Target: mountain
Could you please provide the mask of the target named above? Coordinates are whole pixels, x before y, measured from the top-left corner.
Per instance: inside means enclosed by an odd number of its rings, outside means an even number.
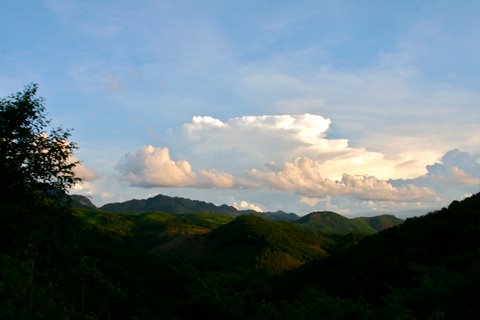
[[[130,213],[165,212],[173,214],[182,215],[200,213],[208,213],[224,215],[235,217],[241,215],[255,215],[273,221],[281,221],[294,222],[301,225],[305,230],[314,231],[318,231],[326,233],[347,233],[351,232],[372,233],[400,224],[403,220],[397,218],[392,215],[385,215],[374,217],[365,217],[350,219],[333,212],[327,211],[314,212],[300,218],[294,213],[287,213],[283,211],[269,212],[259,212],[252,210],[239,210],[232,206],[226,205],[217,206],[211,203],[179,197],[172,197],[160,194],[156,196],[146,199],[138,200],[136,199],[123,202],[106,204],[98,209],[103,211],[112,212]],[[85,208],[92,209],[97,207],[86,197],[79,195],[71,195],[73,208]]]
[[[243,210],[239,212],[242,214],[246,214],[255,215],[264,218],[268,220],[277,221],[283,221],[292,222],[298,219],[300,217],[294,213],[287,213],[283,211],[267,212],[259,212],[252,210]]]
[[[112,212],[144,213],[149,212],[159,211],[177,214],[210,213],[226,215],[234,217],[235,216],[249,214],[257,215],[266,219],[276,221],[288,221],[293,222],[299,218],[295,213],[287,213],[283,211],[269,212],[259,212],[252,210],[239,210],[232,206],[225,205],[217,206],[213,204],[202,201],[178,197],[173,197],[162,195],[158,195],[144,200],[131,200],[123,202],[106,204],[100,208],[100,210]],[[89,201],[88,198],[81,196],[76,196],[76,198]],[[83,207],[76,204],[74,207]]]
[[[296,220],[295,223],[299,225],[306,230],[315,231],[319,231],[325,233],[339,233],[343,234],[353,232],[366,233],[371,234],[394,226],[402,223],[404,221],[392,215],[385,215],[373,217],[363,217],[350,219],[331,211],[316,211],[318,212],[313,212]]]
[[[131,200],[119,203],[112,203],[104,205],[100,209],[105,211],[116,212],[142,213],[160,211],[176,214],[208,213],[212,213],[232,216],[236,216],[240,213],[236,208],[226,205],[217,206],[211,203],[203,202],[205,201],[194,200],[178,197],[171,197],[163,195],[157,195],[157,196],[143,200]]]
[[[80,195],[71,195],[70,197],[72,201],[72,207],[75,208],[81,208],[92,209],[96,209],[96,206],[92,203],[90,199],[84,196]]]
[[[402,219],[398,218],[393,215],[378,215],[380,216],[368,217],[360,217],[351,219],[351,221],[356,223],[358,224],[362,224],[367,225],[372,228],[376,231],[381,231],[401,224],[405,221]]]

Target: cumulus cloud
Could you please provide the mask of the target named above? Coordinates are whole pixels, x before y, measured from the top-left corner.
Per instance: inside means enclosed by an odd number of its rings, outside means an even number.
[[[455,149],[448,152],[441,158],[440,162],[427,166],[428,176],[429,178],[439,180],[447,183],[451,183],[468,186],[480,186],[480,164],[473,156],[466,152],[462,152],[457,149]]]
[[[301,115],[277,115],[245,116],[230,119],[226,122],[207,116],[197,116],[193,117],[191,123],[185,124],[184,128],[187,132],[190,138],[194,139],[203,138],[212,139],[212,136],[222,132],[222,139],[233,144],[234,147],[245,149],[258,148],[264,146],[259,144],[249,145],[245,145],[243,138],[253,142],[250,138],[255,137],[261,142],[265,142],[265,140],[274,139],[274,142],[281,142],[281,140],[287,140],[294,141],[298,144],[305,144],[309,146],[319,145],[326,146],[332,149],[342,147],[346,144],[346,140],[332,140],[324,141],[325,134],[332,121],[319,115],[307,114]]]
[[[443,199],[443,194],[454,194],[453,189],[463,194],[476,192],[480,183],[480,165],[472,155],[458,150],[449,151],[436,163],[420,168],[415,153],[400,154],[395,157],[387,157],[380,152],[350,146],[347,139],[333,139],[328,136],[331,120],[319,115],[304,114],[300,115],[271,115],[238,117],[224,121],[208,116],[197,116],[179,129],[169,132],[175,134],[175,150],[182,160],[171,159],[169,147],[147,146],[123,158],[117,166],[123,180],[136,187],[206,188],[255,190],[292,193],[299,196],[300,203],[310,206],[326,204],[325,200],[343,197],[379,203],[424,203],[434,204]]]
[[[235,159],[235,166],[241,165],[245,168],[262,163],[289,159],[294,154],[307,152],[311,148],[322,148],[326,152],[342,149],[346,145],[346,140],[323,139],[331,121],[319,115],[305,114],[303,115],[276,115],[248,116],[233,118],[224,122],[209,116],[199,116],[193,117],[191,122],[184,125],[179,132],[174,131],[176,142],[180,139],[179,144],[185,148],[192,158],[212,162],[228,169],[231,159]]]
[[[297,158],[292,161],[284,163],[280,170],[263,172],[255,169],[251,170],[250,174],[256,179],[263,182],[266,187],[277,190],[292,191],[302,196],[302,202],[307,204],[314,205],[318,198],[324,198],[330,196],[352,196],[360,199],[380,201],[402,201],[406,202],[423,200],[435,197],[435,193],[426,187],[418,187],[414,185],[407,185],[399,188],[395,187],[387,181],[379,179],[373,176],[364,175],[362,176],[355,176],[348,174],[343,174],[340,180],[331,180],[322,176],[321,167],[318,162],[308,158]]]
[[[233,188],[235,185],[235,179],[233,175],[224,172],[213,170],[210,171],[206,170],[200,170],[197,180],[197,185],[205,187],[228,188]]]
[[[448,201],[463,197],[464,194],[468,194],[475,193],[480,191],[480,164],[476,157],[470,153],[461,151],[456,148],[447,152],[435,163],[426,167],[427,174],[411,179],[406,179],[392,180],[392,183],[397,186],[402,186],[408,184],[412,184],[423,187],[427,187],[442,195]]]
[[[278,163],[282,164],[296,157],[304,157],[313,159],[322,164],[322,173],[324,177],[332,179],[340,179],[345,172],[354,175],[362,175],[367,174],[383,179],[417,176],[424,171],[424,166],[419,165],[414,154],[407,153],[398,155],[394,158],[387,158],[381,153],[359,148],[350,147],[348,139],[329,138],[328,133],[331,124],[331,120],[320,115],[308,114],[296,115],[270,115],[237,117],[224,121],[208,116],[195,116],[190,123],[185,124],[180,130],[173,130],[176,147],[181,148],[183,156],[201,163],[207,163],[224,171],[242,171],[268,164],[274,166]]]
[[[480,142],[477,126],[479,119],[478,106],[480,95],[476,90],[468,90],[444,81],[425,81],[419,65],[415,64],[411,58],[419,53],[411,41],[422,33],[415,29],[415,34],[408,37],[408,46],[401,45],[398,52],[383,52],[375,63],[354,70],[340,69],[330,64],[318,64],[314,67],[309,66],[300,72],[284,67],[293,63],[288,59],[269,63],[252,64],[245,67],[238,85],[238,92],[253,105],[263,109],[268,105],[270,112],[286,112],[290,113],[309,112],[314,113],[320,110],[335,121],[335,128],[350,139],[351,144],[360,145],[370,150],[379,150],[389,156],[411,152],[423,155],[417,158],[421,169],[439,157],[446,150],[457,147],[467,150],[475,149]],[[424,41],[418,41],[419,48],[424,46]]]
[[[179,160],[177,161],[172,159],[168,148],[160,148],[149,145],[142,148],[133,154],[127,154],[120,162],[117,166],[117,170],[121,173],[121,179],[129,182],[131,185],[139,187],[205,187],[224,188],[230,188],[234,186],[234,179],[232,175],[219,171],[200,170],[197,174],[192,168],[189,162],[185,160]]]
[[[256,204],[250,203],[244,200],[240,201],[236,201],[232,204],[236,209],[241,210],[253,210],[257,212],[263,212],[263,210],[260,206]]]
[[[142,148],[133,154],[127,154],[121,162],[117,165],[117,169],[124,175],[121,178],[129,182],[134,186],[145,187],[188,187],[194,185],[196,178],[191,166],[188,162],[183,160],[177,161],[172,160],[170,156],[169,149],[165,148],[159,148],[149,145]]]

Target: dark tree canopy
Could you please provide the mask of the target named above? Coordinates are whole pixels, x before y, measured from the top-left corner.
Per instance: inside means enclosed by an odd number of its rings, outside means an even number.
[[[73,172],[77,162],[71,160],[72,152],[77,146],[68,140],[70,136],[70,130],[66,130],[60,127],[50,128],[50,120],[46,119],[44,103],[44,99],[37,96],[38,85],[30,84],[25,87],[23,91],[14,94],[0,100],[0,182],[2,193],[1,197],[17,197],[22,194],[42,190],[59,194],[63,194],[79,180]]]

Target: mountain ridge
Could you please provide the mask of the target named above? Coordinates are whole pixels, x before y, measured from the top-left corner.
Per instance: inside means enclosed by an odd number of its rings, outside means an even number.
[[[403,223],[403,220],[398,218],[393,215],[384,215],[369,217],[348,218],[332,211],[315,211],[304,216],[293,222],[294,223],[309,231],[318,231],[326,233],[348,233],[352,232],[367,233],[375,233]]]
[[[134,199],[122,202],[108,203],[100,207],[96,207],[87,197],[79,195],[71,195],[73,207],[82,208],[96,209],[109,212],[122,213],[133,213],[138,214],[152,212],[165,212],[178,215],[184,215],[200,213],[209,213],[236,217],[249,214],[275,221],[285,221],[294,223],[309,231],[319,231],[327,233],[347,233],[351,232],[370,233],[374,233],[400,224],[404,221],[392,215],[385,215],[369,217],[363,217],[349,218],[334,212],[328,211],[315,211],[301,217],[294,213],[288,213],[284,211],[266,212],[260,212],[252,210],[239,210],[235,207],[224,204],[218,206],[212,203],[199,200],[193,200],[182,197],[173,197],[160,194],[146,199]]]
[[[146,199],[134,199],[122,202],[108,203],[100,207],[96,207],[87,197],[79,195],[72,195],[72,206],[76,208],[95,208],[104,211],[120,213],[143,213],[159,211],[177,214],[212,213],[234,217],[247,214],[251,214],[275,221],[288,221],[292,222],[300,217],[294,213],[287,213],[281,210],[273,212],[260,212],[252,210],[239,210],[235,207],[224,204],[218,206],[212,203],[199,200],[193,200],[181,197],[172,197],[160,194]],[[88,202],[92,206],[84,206]]]

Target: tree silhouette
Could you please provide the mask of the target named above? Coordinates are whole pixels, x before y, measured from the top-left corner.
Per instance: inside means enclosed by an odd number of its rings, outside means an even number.
[[[72,152],[77,146],[68,140],[70,136],[70,130],[66,130],[60,127],[50,128],[50,120],[46,119],[44,103],[44,99],[36,96],[38,88],[37,84],[28,84],[22,91],[0,100],[0,187],[3,191],[0,196],[4,200],[14,200],[37,191],[54,195],[62,195],[79,180],[73,172],[77,162],[71,160]]]

